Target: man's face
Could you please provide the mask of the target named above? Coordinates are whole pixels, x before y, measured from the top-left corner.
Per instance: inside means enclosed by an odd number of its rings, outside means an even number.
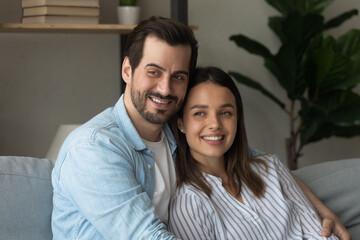
[[[131,110],[136,110],[139,115],[148,122],[155,124],[164,124],[179,110],[183,102],[186,92],[189,79],[189,69],[191,53],[191,46],[171,46],[164,41],[152,36],[148,36],[144,43],[143,52],[143,56],[138,66],[131,75],[124,79],[127,83],[127,91],[131,90],[125,96],[130,94],[131,100],[133,106],[128,109],[130,115],[135,116],[131,114]]]

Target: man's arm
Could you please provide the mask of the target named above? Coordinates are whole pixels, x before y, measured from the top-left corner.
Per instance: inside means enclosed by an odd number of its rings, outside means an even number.
[[[322,220],[322,231],[321,235],[324,236],[328,237],[333,233],[342,240],[350,240],[351,238],[350,234],[346,229],[337,216],[323,203],[321,201],[300,178],[293,174],[291,174],[296,181],[317,212],[321,218]]]
[[[350,240],[351,238],[350,233],[346,229],[337,216],[324,204],[317,197],[303,181],[293,174],[291,174],[294,178],[302,190],[321,218],[322,220],[322,236],[329,236],[333,233],[342,240]],[[265,153],[261,151],[249,147],[249,156],[255,157],[260,155],[264,155]]]
[[[79,144],[71,148],[66,155],[66,159],[62,165],[60,176],[60,185],[64,194],[80,212],[83,218],[82,222],[89,222],[89,226],[96,228],[97,232],[107,239],[176,239],[173,235],[167,231],[166,227],[156,216],[152,205],[151,200],[140,184],[135,176],[135,170],[136,166],[129,161],[125,155],[100,146],[100,144],[94,142],[90,144]]]

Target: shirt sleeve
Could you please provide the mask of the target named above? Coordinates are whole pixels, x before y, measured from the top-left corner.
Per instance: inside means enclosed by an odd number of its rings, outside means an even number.
[[[186,193],[175,196],[172,200],[170,207],[169,226],[169,230],[181,239],[187,240],[200,239],[216,239],[215,229],[215,225],[213,219],[214,215],[205,202],[201,201],[199,197],[194,194],[189,193]]]
[[[143,170],[137,169],[133,161],[129,161],[129,157],[124,154],[105,148],[98,143],[83,143],[72,148],[67,153],[61,168],[59,179],[61,191],[75,206],[83,217],[106,239],[176,239],[172,234],[168,232],[166,227],[155,214],[154,208],[149,197],[138,182],[135,176],[134,172]]]
[[[274,156],[271,158],[275,167],[284,196],[287,199],[292,203],[293,209],[299,216],[303,233],[303,239],[329,239],[334,240],[338,239],[336,236],[332,235],[328,238],[320,236],[322,227],[321,224],[321,220],[313,208],[311,204],[295,181],[290,172],[281,162],[281,161]]]

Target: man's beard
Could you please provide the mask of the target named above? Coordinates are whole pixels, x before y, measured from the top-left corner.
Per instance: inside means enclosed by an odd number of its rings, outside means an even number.
[[[149,122],[155,124],[163,124],[167,122],[179,109],[179,106],[181,106],[181,101],[179,104],[178,99],[176,96],[167,95],[169,96],[164,96],[158,93],[150,91],[147,91],[142,97],[140,92],[135,90],[134,88],[131,88],[131,99],[133,104],[135,108],[142,117],[143,118]],[[169,109],[164,110],[160,109],[156,109],[156,113],[153,113],[146,111],[146,102],[150,95],[161,99],[174,101],[170,104],[175,104],[175,108],[174,106],[172,113]]]

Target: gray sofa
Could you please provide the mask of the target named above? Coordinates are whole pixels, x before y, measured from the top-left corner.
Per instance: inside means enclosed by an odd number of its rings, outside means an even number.
[[[51,160],[26,157],[0,157],[0,239],[9,240],[32,240],[52,239],[52,235],[50,222],[52,207],[52,196],[51,171],[53,167],[53,163]],[[315,192],[317,196],[329,206],[340,218],[352,234],[353,240],[360,239],[360,159],[350,159],[323,163],[303,168],[293,172],[299,177]]]

